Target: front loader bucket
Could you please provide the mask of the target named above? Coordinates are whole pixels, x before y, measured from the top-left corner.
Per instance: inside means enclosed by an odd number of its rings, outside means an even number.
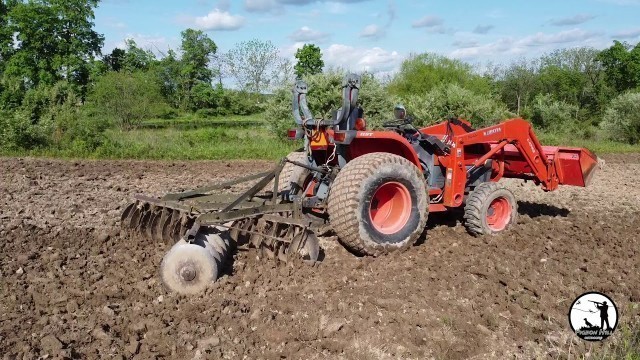
[[[554,159],[559,180],[559,184],[585,187],[589,184],[598,164],[598,160],[597,156],[587,149],[581,148],[560,147],[548,146],[543,147],[546,156]]]

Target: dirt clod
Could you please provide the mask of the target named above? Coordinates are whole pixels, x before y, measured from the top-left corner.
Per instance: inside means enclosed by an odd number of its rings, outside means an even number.
[[[53,354],[57,354],[64,347],[62,343],[56,336],[52,335],[47,335],[41,339],[41,346],[44,351],[48,354],[52,355]]]

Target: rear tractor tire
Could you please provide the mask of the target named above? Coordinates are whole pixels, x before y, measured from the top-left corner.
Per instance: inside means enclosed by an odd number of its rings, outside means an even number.
[[[416,242],[422,233],[427,221],[428,211],[427,189],[424,177],[419,168],[405,158],[389,153],[370,153],[356,158],[348,163],[338,174],[332,186],[328,201],[328,210],[331,223],[341,243],[349,250],[358,255],[376,256],[383,253],[405,249]]]
[[[518,214],[517,207],[517,203],[514,194],[509,190],[494,182],[487,182],[479,185],[468,196],[464,210],[465,227],[470,234],[475,236],[495,234],[506,230],[516,223]]]

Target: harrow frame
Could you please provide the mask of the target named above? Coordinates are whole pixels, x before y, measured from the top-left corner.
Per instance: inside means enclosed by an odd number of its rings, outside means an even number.
[[[319,254],[319,245],[315,234],[324,224],[323,220],[305,216],[303,209],[311,204],[308,198],[296,197],[289,199],[288,194],[278,192],[281,174],[284,166],[288,163],[321,173],[327,173],[326,169],[318,168],[290,160],[285,157],[270,171],[246,176],[218,184],[209,184],[192,190],[167,194],[160,198],[156,198],[138,194],[134,196],[135,201],[126,208],[122,215],[121,224],[123,228],[136,230],[148,238],[171,244],[182,240],[188,243],[193,242],[201,227],[211,227],[229,231],[241,249],[251,245],[259,249],[268,256],[277,255],[280,260],[287,260],[287,256],[290,252],[303,253],[309,262],[317,261]],[[211,194],[226,189],[260,179],[258,182],[240,194]],[[261,194],[267,187],[273,181],[271,191]]]

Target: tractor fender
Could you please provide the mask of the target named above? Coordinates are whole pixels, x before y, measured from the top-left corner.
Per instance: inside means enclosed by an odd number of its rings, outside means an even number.
[[[356,134],[352,138],[348,146],[348,153],[351,160],[358,157],[369,153],[380,152],[392,153],[400,156],[408,160],[421,169],[420,161],[418,155],[410,143],[402,136],[394,132],[388,131],[349,131]]]

